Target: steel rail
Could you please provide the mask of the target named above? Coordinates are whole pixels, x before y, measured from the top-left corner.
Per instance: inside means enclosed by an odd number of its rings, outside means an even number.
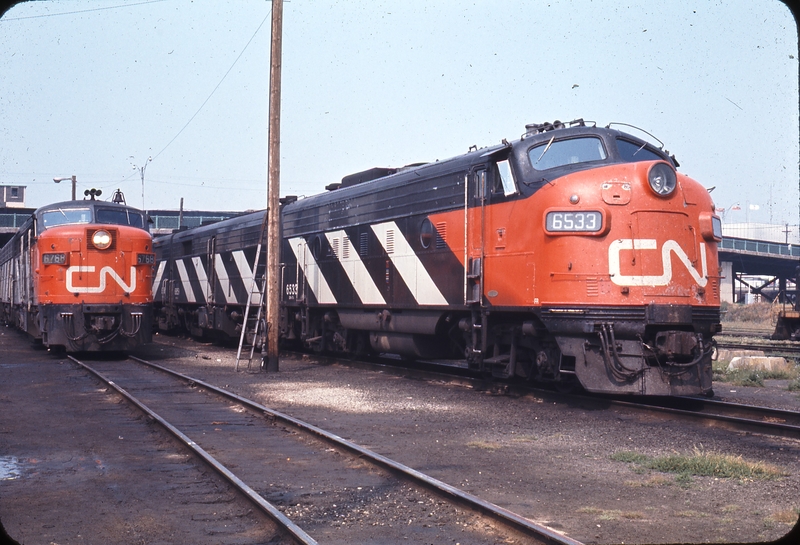
[[[554,402],[579,402],[589,405],[610,405],[666,413],[678,417],[716,423],[727,429],[744,431],[800,439],[800,411],[795,411],[734,403],[698,397],[680,396],[665,398],[647,398],[629,399],[613,396],[567,393],[560,393],[523,384],[500,383],[510,395],[535,395]],[[483,388],[500,389],[498,383],[488,383],[483,379],[453,376],[456,382],[470,382]]]
[[[618,406],[663,413],[695,421],[705,421],[709,423],[718,424],[728,429],[785,437],[795,439],[800,439],[800,425],[787,423],[783,421],[764,420],[765,416],[758,417],[758,409],[766,409],[762,415],[781,413],[780,411],[758,407],[751,407],[747,409],[749,416],[734,416],[737,407],[747,407],[739,405],[716,401],[718,412],[708,412],[704,410],[693,410],[662,405],[651,402],[642,402],[626,401],[615,399],[610,402]],[[798,415],[789,411],[782,411],[796,420]],[[675,398],[688,401],[697,402],[697,398]],[[726,412],[729,414],[720,414]]]
[[[618,396],[594,396],[590,394],[562,393],[513,382],[498,382],[457,373],[462,368],[454,368],[455,373],[451,374],[441,371],[442,366],[433,364],[440,371],[435,371],[388,364],[349,360],[343,364],[400,375],[419,377],[431,380],[440,380],[459,385],[519,396],[534,396],[558,403],[579,403],[586,406],[601,407],[616,406],[639,410],[655,411],[695,421],[702,420],[730,429],[800,439],[800,412],[736,404],[696,397],[678,396],[671,398],[622,398]],[[320,361],[329,361],[327,357],[315,356]]]
[[[531,536],[548,545],[583,545],[582,543],[494,504],[481,499],[384,456],[369,450],[330,432],[203,381],[151,362],[130,355],[129,358],[151,367],[180,378],[191,384],[199,385],[251,409],[259,411],[268,416],[312,434],[351,452],[358,456],[459,503],[496,520],[526,535]]]
[[[794,357],[800,354],[800,345],[793,341],[778,341],[784,344],[769,343],[770,342],[760,343],[745,343],[717,341],[717,349],[740,350],[753,350],[762,351],[766,354],[783,354],[790,357]],[[790,342],[794,344],[785,344]]]
[[[686,402],[703,411],[716,412],[723,415],[737,416],[742,418],[759,419],[766,421],[778,421],[794,423],[800,426],[800,411],[796,411],[762,406],[734,403],[711,399],[689,396],[677,396],[673,398],[673,402]]]
[[[272,504],[268,502],[195,442],[160,416],[131,394],[98,371],[68,354],[68,358],[88,371],[110,386],[131,403],[157,422],[208,464],[248,498],[287,532],[299,543],[303,545],[317,545],[317,541],[295,524]]]

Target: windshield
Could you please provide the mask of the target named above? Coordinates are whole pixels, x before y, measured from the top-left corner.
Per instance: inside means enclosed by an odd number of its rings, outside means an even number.
[[[84,224],[92,222],[91,208],[67,209],[60,209],[44,211],[41,215],[41,225],[45,229],[60,225],[73,224]]]
[[[623,139],[617,138],[617,146],[621,157],[624,161],[631,162],[641,161],[664,160],[664,157],[663,157],[652,150],[644,144],[636,144]]]
[[[104,224],[129,225],[140,228],[144,228],[143,215],[134,211],[128,209],[110,208],[98,208],[96,212],[97,215],[96,222]]]
[[[545,170],[571,164],[602,160],[606,159],[607,155],[601,140],[595,137],[582,137],[556,141],[551,140],[531,148],[528,153],[532,166],[538,170]]]

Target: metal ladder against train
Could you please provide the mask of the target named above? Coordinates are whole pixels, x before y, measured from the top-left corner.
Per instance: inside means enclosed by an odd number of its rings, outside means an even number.
[[[248,291],[237,354],[235,367],[235,371],[239,371],[239,364],[243,347],[250,347],[248,363],[248,370],[250,370],[256,344],[262,324],[262,310],[264,306],[266,291],[266,278],[264,276],[263,289],[259,290],[259,294],[258,310],[255,318],[250,318],[253,296],[254,292],[258,289],[256,280],[260,255],[267,226],[267,212],[265,211],[261,227],[254,261],[252,278],[250,288]],[[252,344],[245,344],[248,331],[252,331]]]

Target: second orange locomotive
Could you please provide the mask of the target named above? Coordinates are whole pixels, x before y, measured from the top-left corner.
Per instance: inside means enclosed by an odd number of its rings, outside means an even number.
[[[130,350],[152,339],[152,283],[154,264],[152,242],[143,211],[116,203],[85,200],[57,203],[39,208],[0,252],[0,321],[16,326],[47,347],[60,348],[70,352],[96,351],[113,352]]]

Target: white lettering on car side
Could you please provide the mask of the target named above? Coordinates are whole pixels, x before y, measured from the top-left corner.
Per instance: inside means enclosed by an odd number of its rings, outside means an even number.
[[[657,240],[653,239],[618,239],[611,243],[608,251],[609,273],[614,284],[622,286],[665,286],[669,284],[673,274],[671,254],[676,256],[699,286],[705,287],[708,281],[706,248],[704,243],[700,243],[701,273],[697,271],[685,252],[675,240],[667,240],[661,248],[661,258],[663,269],[663,274],[656,276],[634,275],[621,275],[620,252],[626,250],[658,250]]]
[[[105,292],[107,280],[109,276],[126,292],[131,293],[136,289],[136,270],[134,266],[131,266],[131,285],[126,284],[123,280],[111,266],[104,266],[100,271],[99,286],[95,287],[84,286],[75,286],[73,282],[73,275],[76,273],[92,273],[96,270],[94,266],[70,266],[66,272],[66,287],[68,292],[75,293],[88,293],[92,294]]]

